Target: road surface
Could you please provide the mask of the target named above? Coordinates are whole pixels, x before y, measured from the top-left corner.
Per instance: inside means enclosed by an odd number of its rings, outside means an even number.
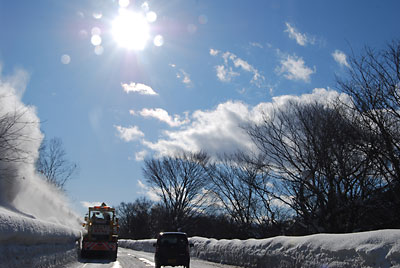
[[[118,250],[118,256],[117,261],[114,262],[106,259],[79,259],[78,262],[71,263],[64,267],[68,268],[134,268],[149,268],[155,266],[154,261],[154,253],[150,253],[123,248],[119,247]],[[235,266],[224,265],[205,261],[194,258],[191,258],[190,267],[193,268],[240,268]]]

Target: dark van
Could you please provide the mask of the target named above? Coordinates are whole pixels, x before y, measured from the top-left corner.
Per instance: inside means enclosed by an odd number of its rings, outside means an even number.
[[[194,245],[188,243],[188,239],[186,233],[180,232],[162,232],[157,236],[157,241],[154,245],[156,249],[155,250],[155,268],[159,268],[162,266],[183,266],[186,268],[190,268],[190,260],[189,247],[192,247]]]

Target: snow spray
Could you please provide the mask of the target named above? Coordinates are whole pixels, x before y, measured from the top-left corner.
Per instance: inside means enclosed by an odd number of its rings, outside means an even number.
[[[80,217],[69,208],[69,203],[65,194],[52,185],[46,182],[36,170],[35,164],[39,154],[39,148],[43,138],[43,135],[40,130],[40,121],[36,114],[36,108],[33,106],[27,106],[21,101],[29,76],[24,70],[17,70],[11,77],[5,77],[1,75],[2,68],[0,64],[0,206],[10,209],[25,215],[74,228],[79,228]]]

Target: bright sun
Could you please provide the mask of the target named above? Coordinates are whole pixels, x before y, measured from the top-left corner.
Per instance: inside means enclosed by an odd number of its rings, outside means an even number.
[[[131,11],[124,10],[120,12],[120,14],[112,23],[112,34],[119,46],[129,49],[138,50],[142,50],[144,49],[149,38],[149,25],[145,17],[138,13],[131,12]]]

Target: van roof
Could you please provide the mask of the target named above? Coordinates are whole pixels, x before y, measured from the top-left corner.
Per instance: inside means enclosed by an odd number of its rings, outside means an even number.
[[[159,233],[159,236],[168,235],[182,235],[186,236],[188,235],[184,232],[163,232]]]

